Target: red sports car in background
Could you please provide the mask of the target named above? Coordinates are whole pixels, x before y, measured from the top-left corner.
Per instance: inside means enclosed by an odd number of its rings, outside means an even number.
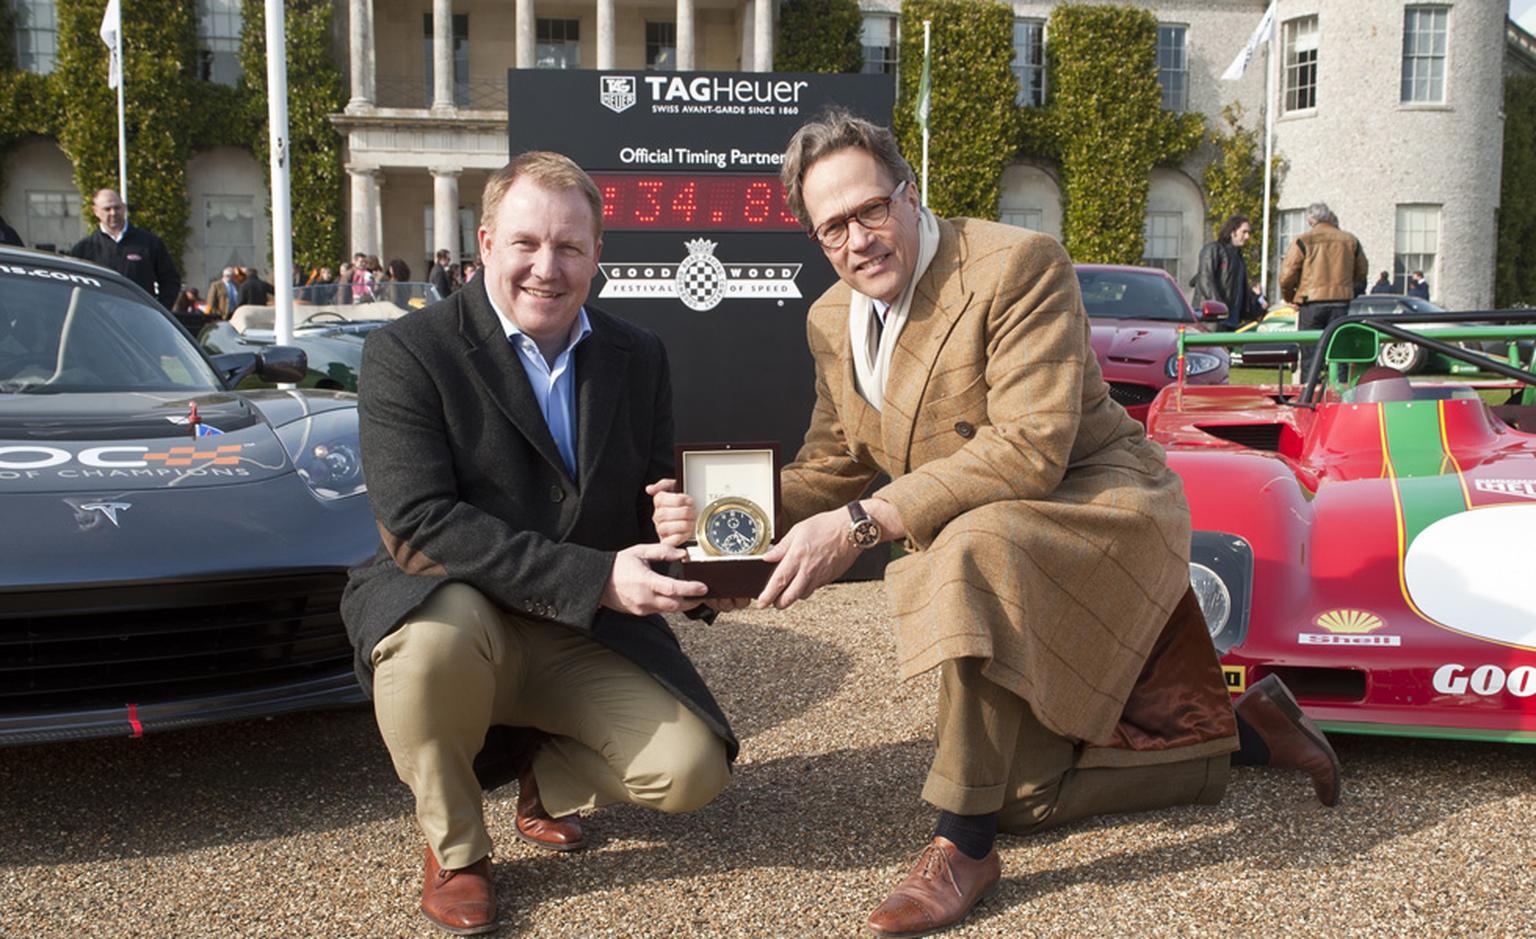
[[[1086,310],[1092,322],[1092,345],[1114,398],[1135,418],[1145,424],[1149,406],[1159,390],[1173,381],[1177,373],[1177,330],[1182,326],[1192,331],[1207,331],[1206,321],[1221,321],[1228,313],[1222,303],[1206,302],[1199,315],[1192,309],[1172,277],[1161,269],[1129,266],[1077,264],[1076,269]],[[1188,351],[1185,360],[1185,381],[1198,385],[1223,384],[1228,380],[1229,356],[1226,349],[1212,347]]]

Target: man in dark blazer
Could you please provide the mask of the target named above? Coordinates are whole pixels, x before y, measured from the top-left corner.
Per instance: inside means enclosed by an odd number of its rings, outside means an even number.
[[[591,179],[563,155],[529,152],[510,162],[486,184],[479,241],[486,272],[456,294],[371,334],[365,345],[360,400],[362,452],[383,545],[373,562],[354,571],[342,605],[362,684],[374,699],[379,726],[400,778],[411,787],[427,844],[422,910],[436,924],[459,935],[496,929],[496,908],[480,789],[520,779],[515,828],[521,840],[561,851],[584,845],[578,810],[623,802],[674,813],[707,804],[727,782],[737,746],[723,713],[660,615],[696,607],[706,587],[658,575],[649,564],[681,559],[683,549],[656,543],[653,500],[673,463],[669,371],[662,342],[650,333],[583,305],[601,248],[602,199]]]
[[[99,229],[74,245],[68,251],[69,255],[96,263],[116,271],[134,282],[159,301],[168,310],[173,306],[181,288],[181,275],[166,246],[157,236],[145,229],[129,225],[126,204],[116,191],[102,188],[93,197],[92,210],[99,223]]]

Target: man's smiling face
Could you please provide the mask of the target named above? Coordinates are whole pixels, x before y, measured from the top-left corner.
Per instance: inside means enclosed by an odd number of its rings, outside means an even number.
[[[579,189],[549,190],[527,177],[519,177],[508,188],[496,212],[493,228],[480,228],[479,237],[487,291],[499,309],[542,348],[562,348],[598,270],[597,263],[601,247],[591,206]]]
[[[891,303],[902,293],[916,268],[918,252],[918,204],[915,186],[908,185],[892,200],[888,218],[871,230],[856,221],[848,222],[847,241],[838,248],[822,248],[840,278],[857,292]],[[875,200],[890,197],[900,181],[892,178],[872,155],[859,148],[843,148],[819,159],[803,173],[801,186],[806,210],[813,228],[818,231],[828,222],[844,219]]]

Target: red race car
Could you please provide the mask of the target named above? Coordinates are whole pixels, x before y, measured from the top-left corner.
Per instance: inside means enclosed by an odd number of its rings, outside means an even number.
[[[1532,310],[1513,314],[1427,314],[1438,325],[1405,328],[1419,313],[1384,320],[1353,316],[1321,332],[1296,333],[1300,342],[1320,341],[1327,352],[1302,386],[1167,387],[1151,406],[1148,427],[1185,483],[1195,528],[1190,572],[1234,694],[1270,673],[1279,674],[1309,713],[1330,731],[1536,742],[1536,374],[1518,365],[1536,330]],[[1480,367],[1474,380],[1416,379],[1374,364],[1382,344],[1407,341]],[[1194,349],[1246,343],[1247,337],[1190,334],[1180,343]],[[1507,350],[1503,360],[1479,355],[1460,344]]]
[[[1114,400],[1144,424],[1149,406],[1159,390],[1175,380],[1178,329],[1206,330],[1202,321],[1219,321],[1227,317],[1227,306],[1218,302],[1205,302],[1199,315],[1191,308],[1173,278],[1161,269],[1129,266],[1078,264],[1076,268],[1084,304],[1091,321],[1091,342]],[[1187,352],[1184,365],[1185,379],[1194,384],[1219,384],[1228,381],[1229,353],[1215,346]]]

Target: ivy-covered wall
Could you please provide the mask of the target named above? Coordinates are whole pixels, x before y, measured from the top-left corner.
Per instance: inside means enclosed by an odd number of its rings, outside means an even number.
[[[1242,250],[1249,272],[1256,278],[1261,268],[1263,200],[1264,185],[1263,164],[1263,142],[1259,131],[1241,126],[1244,112],[1239,103],[1234,102],[1223,109],[1222,116],[1226,130],[1211,129],[1207,138],[1217,153],[1204,170],[1203,179],[1207,203],[1207,220],[1209,239],[1214,239],[1227,218],[1239,214],[1250,218],[1254,234]],[[1276,156],[1270,203],[1272,221],[1278,205],[1282,161]]]
[[[931,20],[929,205],[938,216],[967,215],[995,219],[1002,174],[1018,150],[1018,109],[1015,103],[1016,83],[1012,73],[1012,8],[990,0],[905,0],[901,11],[899,60],[902,64],[897,109],[893,126],[903,152],[921,178],[922,133],[914,114],[923,62],[924,20]]]
[[[1174,165],[1193,152],[1204,140],[1205,126],[1202,114],[1163,112],[1156,67],[1157,19],[1151,11],[1130,7],[1066,3],[1053,10],[1047,26],[1048,103],[1042,108],[1024,109],[1018,141],[1023,154],[1058,161],[1061,170],[1065,246],[1079,262],[1138,264],[1143,254],[1145,217],[1151,169],[1158,165]]]
[[[245,73],[238,88],[230,88],[196,79],[196,5],[184,0],[134,0],[123,4],[125,99],[129,198],[134,222],[160,235],[175,258],[183,256],[188,236],[187,162],[198,150],[227,145],[250,149],[265,165],[266,127],[264,32],[261,3],[246,1],[243,52],[255,42],[254,57],[242,54]],[[84,197],[83,220],[94,225],[88,206],[95,190],[118,187],[116,92],[107,85],[108,52],[98,35],[106,0],[57,0],[58,60],[54,73],[46,77],[16,70],[14,60],[0,59],[0,156],[19,139],[32,135],[53,136],[74,166],[75,184]],[[341,107],[341,77],[330,52],[330,5],[319,0],[287,0],[288,50],[290,82],[290,134],[293,144],[292,192],[295,254],[297,263],[334,263],[341,253],[342,194],[339,138],[322,116]],[[14,20],[0,16],[0,49],[14,50]],[[0,0],[0,10],[11,13],[9,0]]]
[[[786,0],[780,8],[774,67],[779,72],[855,73],[860,70],[863,62],[861,37],[862,16],[856,0]]]
[[[1505,124],[1495,274],[1495,304],[1501,308],[1536,304],[1536,76],[1507,75],[1505,79],[1504,102]]]

